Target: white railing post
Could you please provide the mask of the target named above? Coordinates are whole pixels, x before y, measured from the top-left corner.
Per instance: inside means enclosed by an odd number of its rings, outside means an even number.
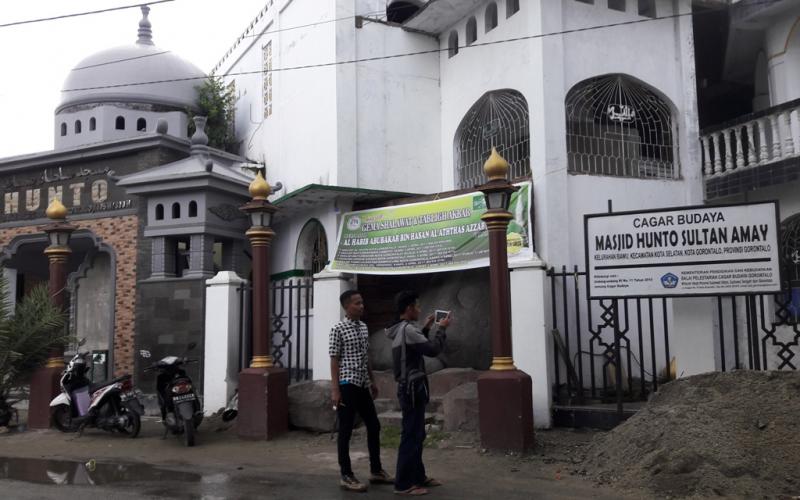
[[[753,166],[757,164],[756,148],[754,138],[754,122],[748,122],[746,125],[747,132],[748,156],[748,166]]]
[[[720,138],[720,134],[721,133],[717,132],[712,135],[714,150],[714,174],[722,174],[722,161],[720,153],[720,144],[719,146]]]
[[[759,163],[763,164],[767,162],[769,158],[767,141],[766,134],[766,120],[762,118],[757,120],[758,127],[759,131],[759,136],[760,152]]]
[[[742,145],[742,130],[741,126],[737,126],[734,130],[735,135],[736,147],[736,168],[743,168],[745,165],[745,160],[744,153]]]
[[[782,157],[781,146],[780,133],[780,129],[777,114],[773,114],[769,117],[771,127],[773,144],[772,145],[772,161],[779,161]]]
[[[704,175],[713,175],[713,165],[712,160],[710,155],[709,136],[702,136],[701,141],[704,155],[702,169]]]
[[[794,156],[795,152],[792,130],[791,115],[793,110],[789,110],[789,111],[781,113],[779,118],[782,123],[785,119],[786,130],[786,134],[784,150],[784,156],[789,157]]]

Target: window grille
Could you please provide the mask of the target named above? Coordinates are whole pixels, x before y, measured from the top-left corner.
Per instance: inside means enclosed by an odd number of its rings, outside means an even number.
[[[272,72],[273,66],[273,61],[272,40],[262,47],[263,65],[263,94],[264,118],[267,118],[272,115],[273,109],[273,76]]]
[[[582,82],[571,89],[566,99],[568,171],[576,173],[641,178],[678,178],[676,133],[670,107],[661,97],[633,79],[623,75],[606,75]]]
[[[528,176],[530,172],[530,159],[529,120],[528,105],[523,95],[515,90],[507,89],[489,92],[480,98],[466,114],[456,132],[454,143],[455,185],[460,189],[470,188],[485,182],[483,166],[493,147],[510,163],[510,179]]]

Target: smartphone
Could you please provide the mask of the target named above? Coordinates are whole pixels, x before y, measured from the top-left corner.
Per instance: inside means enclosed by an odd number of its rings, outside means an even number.
[[[447,318],[450,313],[450,311],[444,310],[436,310],[435,313],[435,323],[438,324],[443,320]]]

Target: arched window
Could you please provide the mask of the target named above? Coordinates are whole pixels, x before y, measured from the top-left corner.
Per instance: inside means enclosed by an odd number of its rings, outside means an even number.
[[[313,275],[319,273],[327,265],[328,259],[328,248],[326,234],[324,228],[320,222],[314,218],[306,223],[301,232],[298,239],[295,257],[295,269],[304,270],[307,275]]]
[[[487,7],[485,11],[485,32],[487,33],[493,29],[498,25],[498,11],[496,2],[491,2]]]
[[[510,17],[520,10],[520,4],[519,0],[506,0],[506,17],[508,18]]]
[[[92,131],[96,130],[96,119],[93,117],[91,117],[89,121],[89,130]]]
[[[143,118],[139,118],[137,121],[137,131],[141,132],[146,131],[147,125],[146,120]]]
[[[177,219],[181,217],[181,208],[179,203],[177,202],[176,202],[172,204],[172,217],[173,219]]]
[[[475,17],[471,17],[468,21],[466,27],[466,41],[467,45],[474,43],[477,39],[477,22]]]
[[[483,166],[493,147],[510,163],[510,179],[528,176],[530,172],[530,164],[529,115],[527,102],[523,95],[517,91],[509,89],[487,92],[471,107],[462,120],[456,132],[454,142],[455,184],[458,189],[471,188],[486,181]]]
[[[164,206],[161,204],[157,204],[155,208],[155,219],[158,220],[163,220],[164,218]]]
[[[124,130],[125,128],[125,118],[121,116],[117,116],[115,122],[115,128],[118,130]]]
[[[66,123],[62,123],[60,126],[60,134],[62,137],[67,135],[67,125]]]
[[[458,54],[459,48],[458,34],[457,31],[452,31],[449,36],[448,43],[448,54],[450,58],[451,58]]]
[[[677,149],[671,107],[665,100],[644,84],[628,76],[618,74],[595,77],[575,85],[567,94],[566,104],[568,170],[573,173],[642,178],[675,178],[679,175],[676,167]]]
[[[82,125],[80,120],[76,120],[74,123],[74,130],[75,134],[80,134],[82,131]]]
[[[189,203],[188,216],[189,217],[197,217],[198,211],[197,206],[197,202],[193,200]]]

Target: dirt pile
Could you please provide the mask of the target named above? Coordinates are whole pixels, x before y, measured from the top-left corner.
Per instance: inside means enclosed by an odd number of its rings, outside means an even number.
[[[645,489],[657,496],[685,497],[689,496],[758,498],[800,494],[800,372],[761,372],[740,370],[726,373],[710,373],[681,379],[662,386],[642,410],[612,431],[597,437],[588,449],[585,464],[588,472],[601,482],[625,487]]]

